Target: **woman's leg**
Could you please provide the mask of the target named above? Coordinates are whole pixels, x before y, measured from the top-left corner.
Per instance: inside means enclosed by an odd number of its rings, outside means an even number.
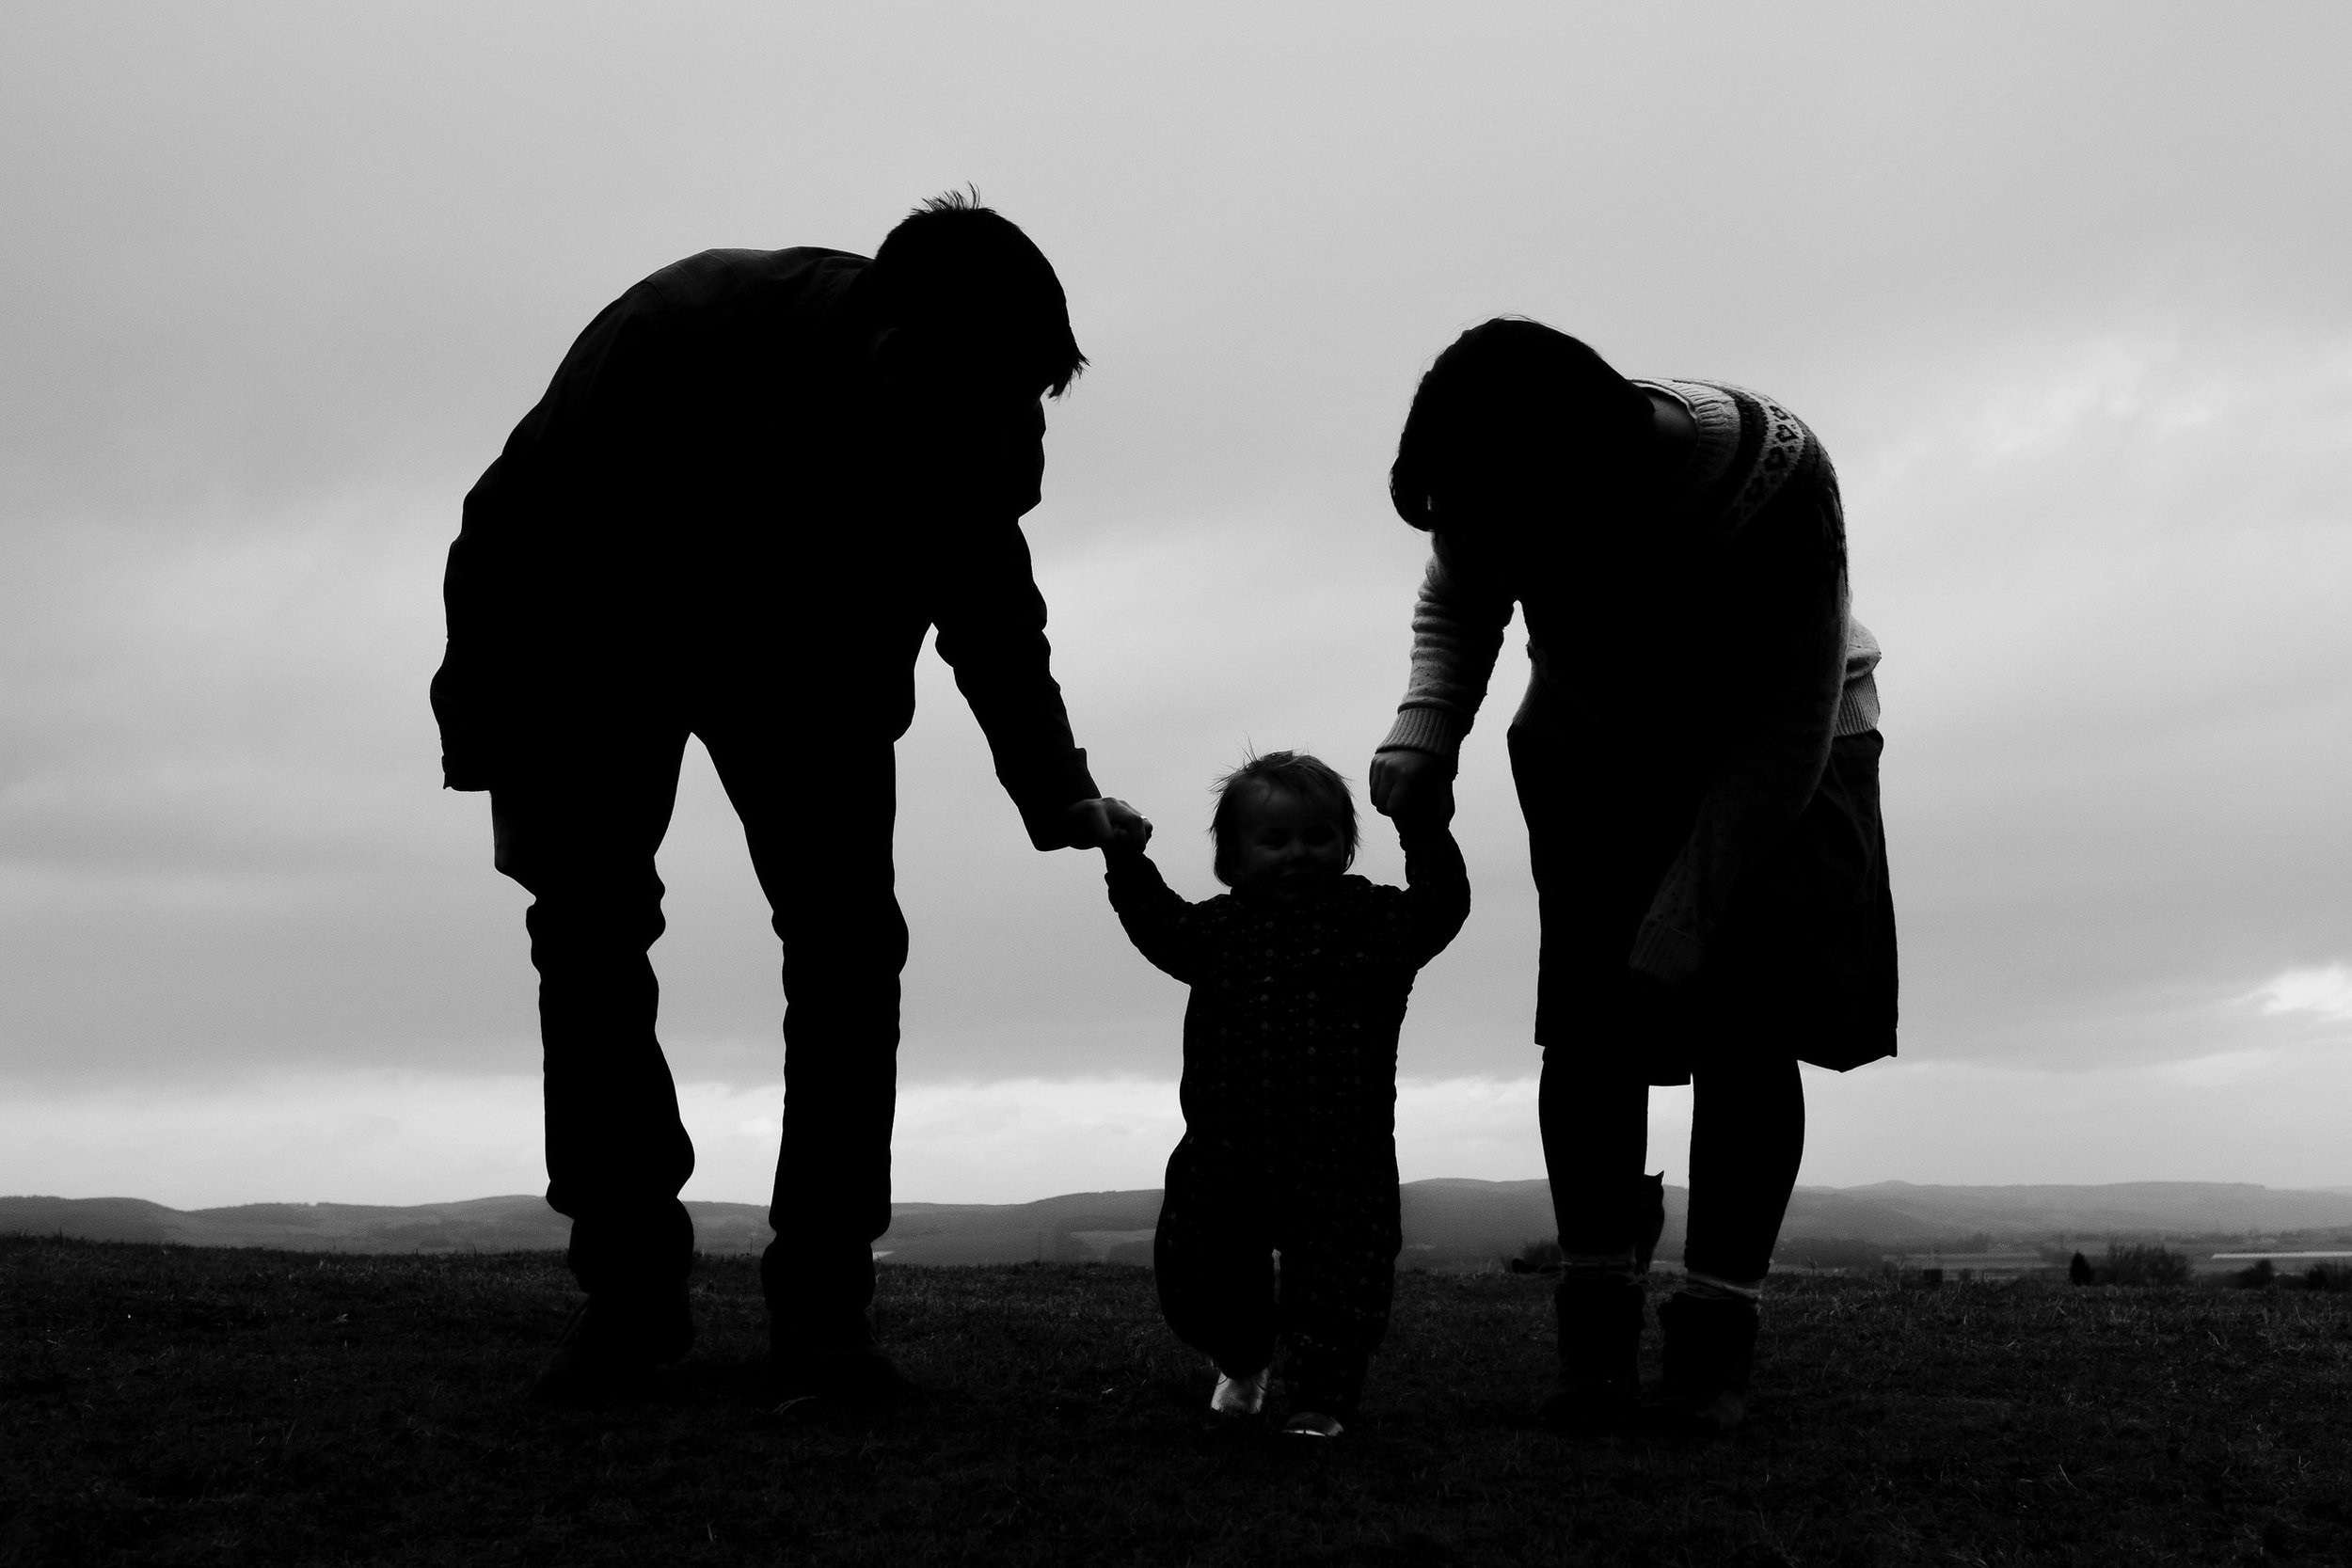
[[[1541,678],[1533,683],[1508,735],[1514,775],[1527,826],[1543,932],[1534,1037],[1544,1053],[1538,1118],[1565,1265],[1556,1298],[1560,1379],[1540,1410],[1546,1423],[1565,1432],[1592,1432],[1623,1426],[1634,1414],[1645,1289],[1637,1272],[1662,1219],[1658,1184],[1645,1177],[1648,1074],[1621,1024],[1629,978],[1623,961],[1656,879],[1689,830],[1661,828],[1671,805],[1642,779],[1630,793],[1595,780],[1581,748],[1566,742]]]
[[[1539,901],[1541,945],[1534,1038],[1544,1054],[1537,1112],[1562,1249],[1570,1256],[1626,1257],[1626,1274],[1649,1206],[1642,1201],[1648,1084],[1618,1027],[1626,983],[1625,954],[1655,878],[1616,863],[1608,849],[1629,837],[1629,825],[1584,778],[1586,765],[1561,734],[1545,683],[1533,680],[1507,737]]]
[[[1703,1064],[1694,1074],[1691,1213],[1686,1251],[1687,1285],[1660,1308],[1664,1336],[1664,1382],[1658,1398],[1645,1405],[1644,1424],[1661,1433],[1716,1436],[1742,1423],[1758,1328],[1758,1296],[1802,1157],[1804,1117],[1801,1077],[1793,1056],[1752,1056]]]
[[[1766,1275],[1802,1159],[1805,1126],[1803,1089],[1798,1062],[1791,1056],[1710,1060],[1695,1072],[1691,1160],[1691,1200],[1685,1266],[1695,1278],[1733,1287],[1755,1288]]]
[[[1565,1267],[1555,1295],[1559,1384],[1542,1402],[1540,1416],[1547,1425],[1566,1433],[1596,1433],[1619,1428],[1631,1419],[1639,1391],[1638,1355],[1645,1292],[1637,1272],[1637,1254],[1656,1240],[1648,1224],[1655,1206],[1641,1200],[1656,1188],[1644,1178],[1647,1085],[1617,1072],[1594,1072],[1590,1059],[1548,1048],[1539,1095],[1539,1113]]]
[[[1561,1248],[1570,1259],[1624,1257],[1629,1273],[1642,1224],[1639,1191],[1644,1180],[1648,1085],[1636,1078],[1596,1066],[1595,1052],[1547,1047],[1539,1087],[1539,1124]]]

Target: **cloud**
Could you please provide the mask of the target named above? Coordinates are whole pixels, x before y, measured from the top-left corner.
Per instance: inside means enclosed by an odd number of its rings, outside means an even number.
[[[2059,1048],[2114,1058],[2214,1050],[2232,1022],[2212,1005],[2291,954],[2352,940],[2336,887],[2352,872],[2352,835],[2329,798],[2352,766],[2352,689],[2328,673],[2352,667],[2352,632],[2332,608],[2352,586],[2352,546],[2325,470],[2352,457],[2352,328],[2312,329],[2249,309],[2171,312],[2136,298],[2058,334],[2010,339],[1949,361],[1899,415],[1869,415],[1872,439],[1841,448],[1856,563],[1857,609],[1886,642],[1887,804],[1906,947],[1909,1038],[1933,1055],[2035,1057]]]
[[[2352,1095],[2352,1051],[2323,1043],[2215,1053],[2201,1058],[2073,1070],[1996,1062],[1889,1061],[1841,1075],[1807,1070],[1807,1148],[1802,1181],[1825,1185],[1852,1185],[1886,1180],[1967,1184],[2092,1183],[2157,1180],[2254,1182],[2276,1187],[2337,1187],[2352,1181],[2340,1133],[2341,1108]]]
[[[0,1192],[72,1196],[130,1196],[184,1209],[265,1201],[323,1201],[401,1204],[445,1201],[544,1189],[537,1078],[515,1073],[452,1077],[388,1069],[351,1071],[299,1068],[281,1071],[222,1073],[204,1088],[127,1082],[74,1087],[10,1081],[0,1101]]]
[[[2352,1021],[2352,970],[2339,961],[2320,968],[2289,970],[2276,975],[2245,1000],[2261,1002],[2265,1015],[2304,1013],[2333,1021]]]
[[[1717,375],[1767,388],[1821,431],[1845,478],[1859,610],[1886,644],[1886,798],[1905,959],[1905,1063],[1972,1064],[2031,1101],[2041,1068],[2106,1073],[2127,1099],[2166,1061],[2302,1101],[2259,1053],[2336,1004],[2252,1007],[2247,979],[2352,950],[2352,840],[2339,784],[2352,773],[2352,552],[2340,480],[2352,457],[2352,321],[2340,288],[2352,103],[2328,78],[2352,23],[2314,8],[2266,24],[2096,7],[2043,15],[1591,13],[1504,6],[1470,22],[1422,8],[1142,13],[1033,7],[1015,20],[918,6],[886,28],[859,12],[708,8],[686,29],[620,7],[358,7],[158,14],[135,30],[72,8],[0,15],[0,180],[21,242],[0,263],[0,1071],[68,1099],[145,1085],[232,1113],[236,1083],[315,1071],[361,1116],[376,1072],[483,1083],[483,1117],[527,1128],[535,1027],[517,891],[489,868],[484,800],[438,792],[422,686],[437,657],[437,571],[461,495],[593,312],[637,276],[708,244],[870,245],[914,197],[970,178],[1056,257],[1095,367],[1054,414],[1046,502],[1030,525],[1074,719],[1104,784],[1155,816],[1170,879],[1205,895],[1204,785],[1247,745],[1310,745],[1358,776],[1400,687],[1421,541],[1387,514],[1380,478],[1416,373],[1469,321],[1518,309],[1585,333],[1631,372]],[[901,1072],[908,1086],[1170,1080],[1183,995],[1126,948],[1087,859],[1030,852],[945,672],[928,660],[901,767],[900,887],[915,934]],[[764,1180],[748,1133],[780,1054],[776,952],[730,813],[697,752],[665,852],[664,1034],[683,1081],[747,1097],[711,1134],[747,1191]],[[1416,1081],[1513,1085],[1530,1071],[1535,910],[1501,735],[1520,666],[1510,651],[1465,758],[1460,828],[1478,890],[1470,927],[1419,984],[1403,1051]],[[1514,1170],[1518,1147],[1466,1087],[1421,1140],[1470,1173]],[[1076,1111],[1040,1139],[1081,1183],[1098,1138]],[[2222,1097],[2252,1150],[2269,1101]],[[1365,870],[1394,880],[1394,844],[1373,823]]]
[[[538,1080],[528,1073],[440,1073],[407,1070],[294,1069],[249,1073],[194,1092],[135,1085],[66,1088],[14,1080],[0,1085],[0,1194],[139,1196],[183,1209],[270,1200],[409,1204],[544,1189]],[[894,1191],[902,1201],[1015,1203],[1072,1191],[1156,1188],[1184,1127],[1173,1079],[1104,1076],[1069,1080],[1030,1077],[903,1084],[894,1132]],[[1542,1174],[1533,1079],[1405,1079],[1396,1108],[1404,1179],[1448,1175],[1511,1180]],[[691,1199],[766,1203],[781,1132],[782,1085],[686,1080],[678,1087],[681,1115],[697,1148],[697,1167],[683,1195]],[[1653,1121],[1661,1148],[1687,1136],[1687,1117],[1665,1096]]]

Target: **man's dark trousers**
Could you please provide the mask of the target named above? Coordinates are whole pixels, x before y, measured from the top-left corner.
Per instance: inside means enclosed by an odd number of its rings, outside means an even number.
[[[819,752],[779,736],[776,693],[721,692],[689,704],[643,703],[634,716],[580,725],[581,741],[492,794],[500,869],[535,895],[526,919],[540,981],[549,1205],[574,1221],[569,1261],[585,1291],[628,1322],[637,1307],[674,1304],[692,1263],[692,1225],[677,1196],[694,1163],[655,1025],[659,989],[647,953],[664,928],[655,856],[672,816],[687,736],[702,738],[739,816],[784,950],[787,1111],[770,1218],[776,1233],[761,1269],[777,1344],[840,1347],[864,1341],[874,1280],[869,1243],[887,1229],[899,986],[908,936],[893,890],[894,752],[888,738],[857,739],[834,729]]]

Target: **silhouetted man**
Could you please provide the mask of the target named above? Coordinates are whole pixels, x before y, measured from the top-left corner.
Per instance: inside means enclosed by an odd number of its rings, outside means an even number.
[[[664,927],[654,858],[671,816],[686,738],[700,736],[737,810],[784,949],[787,1107],[762,1278],[771,1315],[771,1359],[784,1391],[856,1396],[897,1386],[866,1319],[874,1283],[869,1243],[887,1228],[898,995],[908,934],[893,893],[894,744],[914,715],[914,664],[930,627],[989,739],[999,776],[1038,848],[1103,846],[1141,822],[1126,806],[1101,799],[1066,720],[1020,519],[1041,498],[1044,394],[1060,395],[1083,365],[1053,267],[1018,228],[952,195],[925,202],[867,259],[829,249],[709,250],[655,273],[606,309],[578,339],[542,398],[469,495],[446,575],[449,650],[433,688],[449,788],[490,791],[498,867],[535,895],[526,920],[540,980],[549,1204],[574,1221],[568,1259],[588,1297],[540,1386],[551,1397],[593,1396],[689,1349],[692,1224],[677,1196],[694,1164],[655,1026],[658,989],[646,952]]]

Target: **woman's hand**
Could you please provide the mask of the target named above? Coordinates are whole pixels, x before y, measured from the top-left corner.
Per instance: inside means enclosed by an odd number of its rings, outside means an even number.
[[[1375,811],[1395,820],[1443,825],[1450,822],[1454,813],[1452,769],[1442,759],[1426,752],[1398,749],[1376,752],[1369,771],[1370,797]]]

